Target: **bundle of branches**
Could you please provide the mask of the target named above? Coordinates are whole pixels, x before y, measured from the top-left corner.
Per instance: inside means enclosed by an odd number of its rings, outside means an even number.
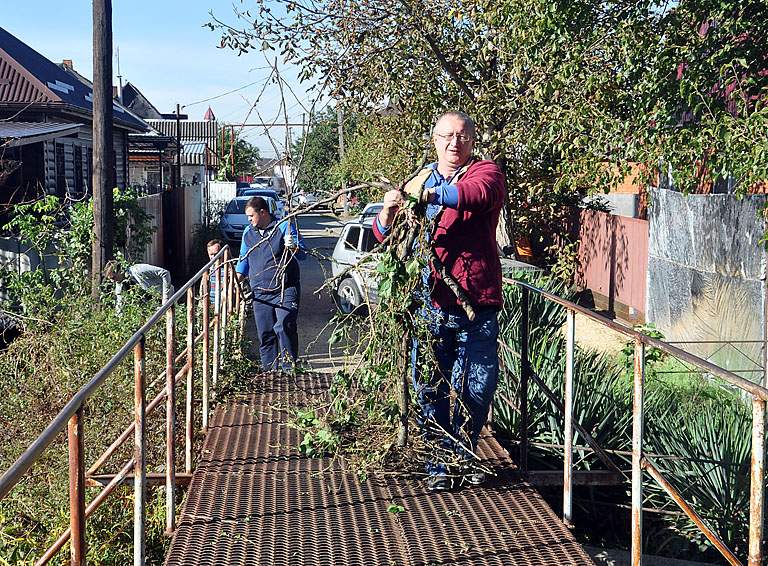
[[[297,412],[295,424],[305,432],[300,451],[307,455],[334,453],[343,454],[349,463],[363,474],[395,467],[399,470],[414,469],[425,450],[434,450],[418,435],[409,442],[408,433],[415,412],[410,409],[410,389],[416,363],[420,379],[429,379],[435,366],[428,319],[422,306],[429,301],[427,282],[431,265],[455,292],[472,319],[475,315],[455,281],[451,279],[435,254],[430,241],[437,218],[428,219],[420,191],[402,192],[405,203],[398,212],[386,239],[359,262],[327,283],[332,285],[356,270],[377,276],[379,301],[375,308],[368,304],[363,314],[338,315],[330,322],[335,326],[329,345],[343,345],[349,361],[333,378],[329,397],[323,405]],[[420,344],[418,359],[412,359],[413,346]],[[386,179],[382,186],[391,185]]]

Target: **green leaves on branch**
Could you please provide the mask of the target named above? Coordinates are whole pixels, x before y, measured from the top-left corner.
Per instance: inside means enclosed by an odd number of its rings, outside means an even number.
[[[233,26],[215,20],[210,27],[222,32],[222,44],[239,52],[262,49],[265,42],[301,69],[300,77],[314,82],[343,104],[346,111],[360,114],[359,135],[348,135],[348,156],[334,169],[338,179],[369,181],[380,175],[396,181],[403,178],[402,163],[417,163],[435,117],[446,109],[463,109],[478,120],[478,153],[498,160],[505,170],[510,191],[507,232],[541,241],[541,249],[564,230],[553,210],[588,193],[607,191],[624,178],[622,168],[632,163],[642,164],[643,182],[655,182],[658,170],[681,190],[700,190],[728,177],[742,194],[768,176],[768,74],[768,5],[762,0],[685,0],[671,4],[649,0],[611,2],[556,0],[446,0],[404,1],[396,5],[379,0],[354,0],[341,7],[336,0],[324,0],[307,5],[287,1],[285,17],[275,18],[271,0],[253,0],[254,9]]]

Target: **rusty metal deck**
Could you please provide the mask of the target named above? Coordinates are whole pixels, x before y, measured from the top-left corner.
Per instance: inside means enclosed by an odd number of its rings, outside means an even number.
[[[428,492],[418,477],[373,478],[361,483],[339,460],[301,458],[297,451],[301,433],[287,425],[289,408],[325,391],[320,376],[266,376],[255,393],[217,408],[166,561],[167,566],[216,565],[272,565],[309,566],[332,565],[388,566],[469,565],[593,565],[588,556],[536,491],[510,473],[513,465],[505,451],[491,436],[482,438],[479,453],[497,473],[495,480],[481,488],[467,488],[436,494]],[[405,508],[399,515],[386,511],[393,502]]]

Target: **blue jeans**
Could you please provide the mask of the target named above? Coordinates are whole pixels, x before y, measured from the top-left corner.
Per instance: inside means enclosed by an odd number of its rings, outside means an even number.
[[[497,339],[499,331],[496,308],[478,308],[475,321],[470,321],[463,310],[445,310],[427,307],[422,311],[428,320],[437,367],[426,379],[421,375],[419,345],[415,340],[412,349],[412,374],[416,395],[421,411],[418,419],[428,442],[437,451],[427,460],[427,472],[431,474],[447,473],[445,461],[453,454],[463,460],[470,460],[476,448],[480,432],[485,423],[498,381],[499,364],[497,350]],[[451,413],[450,398],[451,389],[456,392],[456,400]]]
[[[297,318],[299,306],[300,288],[296,287],[286,287],[283,292],[269,293],[254,291],[253,302],[253,310],[258,336],[260,343],[259,347],[262,369],[267,370],[273,370],[278,369],[278,362],[284,370],[290,370],[298,357],[298,339]]]

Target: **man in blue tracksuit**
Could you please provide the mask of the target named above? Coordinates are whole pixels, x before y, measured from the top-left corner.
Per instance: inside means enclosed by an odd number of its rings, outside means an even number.
[[[280,222],[270,213],[268,203],[262,198],[257,196],[250,199],[246,204],[245,211],[250,224],[243,233],[239,259],[236,270],[241,278],[247,277],[253,293],[253,312],[260,344],[261,366],[266,370],[281,369],[290,370],[298,357],[298,342],[297,319],[300,295],[300,272],[297,260],[303,260],[306,255],[306,247],[295,223],[287,221]]]

